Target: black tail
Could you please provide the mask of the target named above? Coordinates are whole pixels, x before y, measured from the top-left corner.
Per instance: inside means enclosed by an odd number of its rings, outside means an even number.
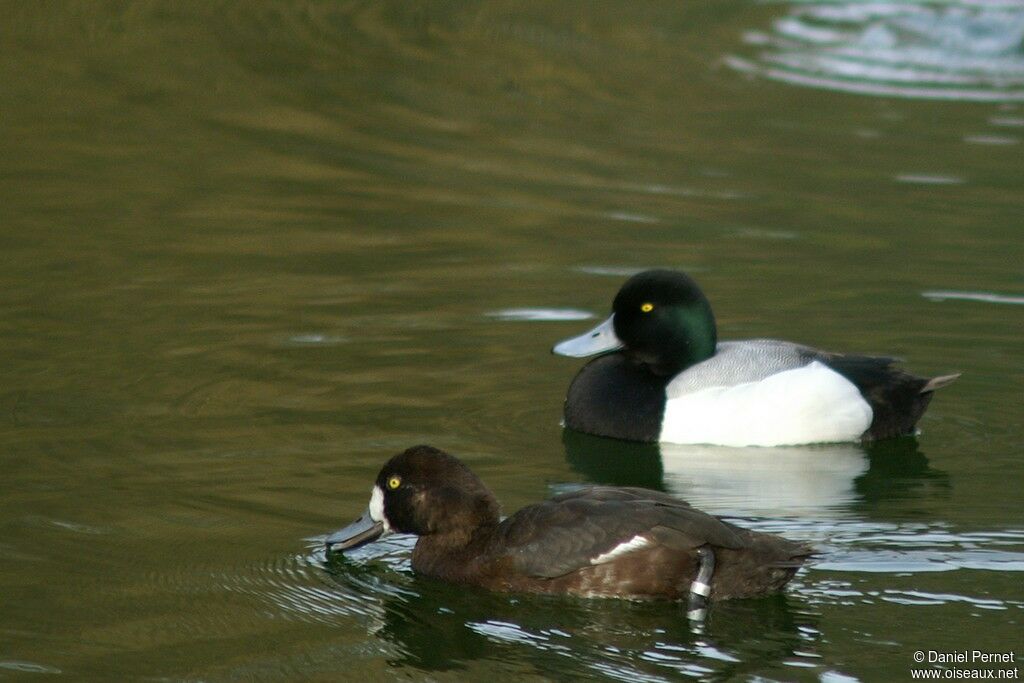
[[[856,385],[873,410],[873,421],[862,437],[868,441],[915,434],[917,423],[929,405],[934,391],[955,381],[961,375],[955,374],[931,378],[918,377],[896,367],[896,359],[884,357],[852,356],[834,354],[822,359],[826,364]]]

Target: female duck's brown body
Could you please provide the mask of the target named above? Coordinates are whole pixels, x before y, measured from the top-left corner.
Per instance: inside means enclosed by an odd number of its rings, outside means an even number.
[[[708,581],[711,599],[749,597],[781,589],[812,551],[805,545],[773,535],[743,529],[706,514],[665,493],[637,488],[589,487],[525,507],[501,522],[497,501],[483,483],[457,459],[429,446],[416,446],[389,460],[378,476],[369,510],[361,519],[327,539],[329,550],[356,546],[391,530],[420,535],[411,559],[414,571],[440,579],[503,591],[570,594],[589,597],[686,598],[707,555],[713,555],[714,570]]]

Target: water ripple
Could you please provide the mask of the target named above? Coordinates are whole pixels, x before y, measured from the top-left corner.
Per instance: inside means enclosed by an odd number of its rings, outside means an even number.
[[[792,84],[863,94],[912,98],[981,101],[1024,101],[1024,10],[1017,4],[984,5],[968,2],[945,5],[924,3],[873,2],[867,3],[814,4],[794,6],[786,16],[773,22],[771,33],[750,31],[744,42],[761,50],[753,59],[730,55],[725,63],[740,71]]]
[[[896,176],[895,180],[900,183],[921,185],[956,185],[963,184],[965,181],[962,177],[938,174],[912,173],[904,173]]]
[[[645,270],[650,269],[645,267],[605,266],[594,265],[596,266],[578,266],[573,269],[576,271],[592,275],[618,277],[629,277]]]
[[[1024,117],[996,116],[989,119],[989,123],[994,126],[1005,127],[1024,127]]]
[[[922,296],[933,301],[958,300],[976,301],[988,303],[1011,304],[1024,304],[1024,296],[1011,296],[985,292],[967,292],[942,290],[940,291],[928,291],[922,292]]]
[[[964,141],[969,144],[988,146],[1009,146],[1019,144],[1020,140],[1017,138],[1008,136],[986,135],[973,135],[965,136]]]
[[[811,602],[821,604],[837,604],[850,606],[858,604],[872,604],[879,601],[908,606],[941,606],[953,604],[963,604],[973,608],[1000,611],[1024,609],[1024,602],[1017,600],[1002,600],[972,595],[964,595],[949,593],[935,593],[917,589],[907,590],[894,589],[872,590],[861,590],[854,587],[851,583],[839,580],[828,580],[800,587],[800,593]]]
[[[592,312],[576,309],[534,308],[514,308],[486,312],[485,316],[505,321],[574,321],[587,320],[595,317]]]
[[[296,334],[289,337],[282,343],[287,346],[335,346],[347,342],[346,338],[339,336],[320,333],[307,333],[303,334]]]
[[[39,663],[17,660],[0,660],[0,669],[25,673],[54,674],[62,674],[61,669]]]

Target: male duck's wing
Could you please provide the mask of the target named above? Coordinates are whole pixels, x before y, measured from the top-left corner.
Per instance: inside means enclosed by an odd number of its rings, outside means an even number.
[[[747,340],[719,342],[715,355],[684,370],[667,385],[666,392],[669,399],[713,387],[729,387],[762,380],[778,373],[806,366],[818,358],[819,352],[813,348],[785,341],[770,339],[753,339]]]
[[[495,538],[500,554],[509,558],[516,570],[532,577],[555,578],[588,566],[609,562],[622,555],[656,545],[687,551],[708,544],[719,547],[744,548],[749,544],[740,534],[716,518],[678,501],[663,503],[650,500],[608,499],[616,497],[611,488],[597,487],[589,497],[578,492],[560,500],[552,500],[524,508],[503,522]],[[622,492],[621,497],[636,496],[639,488]]]

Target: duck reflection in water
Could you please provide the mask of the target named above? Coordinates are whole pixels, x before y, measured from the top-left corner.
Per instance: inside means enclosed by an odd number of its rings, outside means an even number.
[[[726,446],[637,443],[599,437],[565,429],[562,436],[568,463],[590,483],[621,486],[641,486],[669,492],[715,514],[750,515],[769,517],[831,516],[871,511],[872,507],[888,501],[904,502],[914,496],[945,496],[949,489],[948,474],[931,468],[914,436],[867,444],[844,443],[785,447],[732,448]]]
[[[613,603],[557,596],[500,594],[473,587],[458,586],[396,570],[386,544],[367,546],[354,556],[340,553],[328,554],[325,568],[340,590],[367,604],[364,611],[374,613],[370,632],[384,643],[392,666],[431,672],[474,670],[474,662],[487,662],[488,669],[497,665],[510,674],[526,671],[560,680],[585,679],[609,671],[655,676],[683,673],[695,665],[713,671],[716,678],[746,677],[792,657],[815,651],[816,617],[803,607],[799,598],[780,593],[756,599],[722,602],[711,611],[699,634],[674,603],[621,601]]]

